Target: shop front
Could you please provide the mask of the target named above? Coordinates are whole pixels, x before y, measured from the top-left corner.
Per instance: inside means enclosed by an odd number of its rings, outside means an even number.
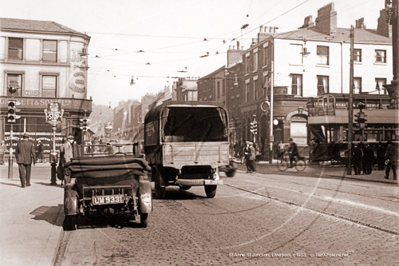
[[[53,147],[53,130],[51,125],[46,122],[46,118],[44,110],[48,108],[49,103],[54,102],[60,103],[61,107],[64,111],[61,123],[56,126],[55,142],[57,151],[68,134],[73,134],[77,143],[82,145],[83,141],[83,135],[81,127],[81,120],[85,115],[89,116],[92,109],[92,100],[69,98],[49,98],[27,97],[16,97],[12,98],[8,96],[0,96],[0,108],[2,114],[7,114],[8,108],[8,101],[12,99],[21,103],[18,106],[19,112],[16,114],[21,117],[14,123],[9,123],[6,116],[1,116],[0,123],[0,139],[5,140],[8,149],[9,151],[11,140],[11,127],[13,132],[12,137],[12,145],[14,149],[23,133],[28,133],[32,142],[36,145],[39,140],[43,143],[45,156],[48,156]]]

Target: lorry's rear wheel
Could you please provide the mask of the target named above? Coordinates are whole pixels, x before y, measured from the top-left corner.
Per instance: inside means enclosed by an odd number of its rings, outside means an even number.
[[[148,226],[148,213],[141,213],[140,216],[140,225],[145,228]]]
[[[65,231],[72,231],[77,229],[77,215],[66,215],[65,217],[63,226]]]
[[[161,184],[161,179],[162,177],[158,170],[157,172],[156,170],[155,175],[155,197],[158,199],[163,199],[165,195],[165,187],[162,187]]]
[[[192,187],[190,186],[180,186],[180,189],[184,190],[188,190]]]
[[[205,188],[205,192],[208,198],[214,198],[216,194],[217,186],[218,185],[206,185]]]

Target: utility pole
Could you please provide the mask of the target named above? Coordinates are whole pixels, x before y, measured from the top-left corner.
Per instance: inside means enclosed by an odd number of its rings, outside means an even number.
[[[392,41],[393,63],[393,79],[391,84],[384,85],[388,92],[391,100],[391,108],[398,109],[399,87],[399,0],[385,0],[385,7],[388,13],[388,24],[392,24]]]
[[[351,176],[352,154],[352,148],[353,126],[353,88],[354,66],[354,34],[354,28],[352,24],[350,32],[350,82],[349,90],[350,92],[349,97],[348,124],[348,155],[347,170],[347,174]]]
[[[273,118],[274,100],[274,62],[272,58],[271,63],[271,79],[270,86],[271,90],[270,95],[270,124],[269,122],[270,128],[270,148],[269,159],[269,163],[272,164],[273,160],[273,144],[274,140],[273,129]]]

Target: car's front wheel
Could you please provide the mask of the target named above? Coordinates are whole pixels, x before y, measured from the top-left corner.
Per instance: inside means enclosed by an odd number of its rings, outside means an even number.
[[[140,216],[140,225],[145,228],[148,226],[148,213],[141,213]]]
[[[216,194],[217,186],[218,185],[206,185],[205,187],[205,191],[208,198],[214,198]]]
[[[65,231],[72,231],[77,229],[77,215],[66,215],[65,217],[63,226]]]

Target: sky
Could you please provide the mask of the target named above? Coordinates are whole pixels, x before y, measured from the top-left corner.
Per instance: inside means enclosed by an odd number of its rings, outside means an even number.
[[[333,1],[337,12],[337,27],[348,28],[358,19],[364,17],[367,29],[376,29],[380,10],[384,8],[384,0],[260,0],[34,0],[0,0],[0,17],[53,21],[91,36],[89,44],[88,97],[92,97],[94,104],[109,105],[113,108],[120,102],[132,99],[140,100],[147,93],[153,94],[163,90],[165,86],[171,86],[177,77],[202,77],[227,64],[227,50],[239,41],[244,50],[249,48],[252,38],[256,38],[260,26],[278,27],[277,32],[285,32],[294,30],[303,25],[305,17],[312,15],[314,21],[317,16],[317,10]],[[245,29],[241,29],[244,24],[249,24]],[[130,85],[132,77],[135,85]]]

